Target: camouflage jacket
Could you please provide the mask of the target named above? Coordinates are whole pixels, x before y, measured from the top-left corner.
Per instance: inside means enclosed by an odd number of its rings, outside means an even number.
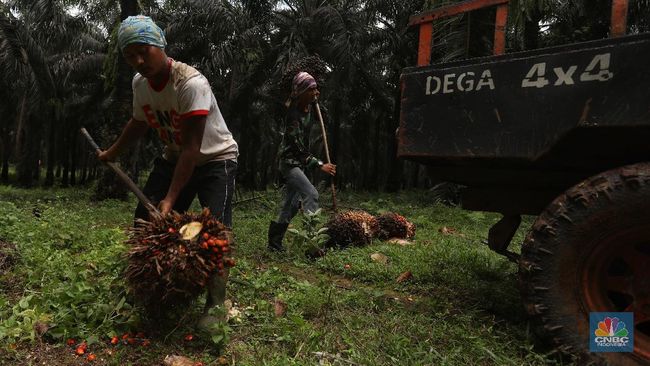
[[[298,110],[295,106],[290,106],[284,121],[285,125],[279,152],[280,169],[293,167],[310,168],[323,163],[309,152],[309,134],[312,123],[311,113]]]

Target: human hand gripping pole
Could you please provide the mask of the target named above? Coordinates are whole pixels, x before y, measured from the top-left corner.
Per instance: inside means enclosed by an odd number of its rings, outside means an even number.
[[[327,164],[331,164],[327,137],[324,124],[319,105],[318,100],[315,101],[316,112],[320,123],[326,155]],[[332,177],[331,180],[331,187],[333,204],[332,208],[335,213],[337,211],[337,207],[336,192],[334,182]]]
[[[131,179],[131,178],[122,171],[116,163],[108,161],[104,161],[105,164],[114,171],[117,175],[127,186],[136,196],[138,199],[144,206],[152,215],[161,215],[160,211],[153,204],[143,193]],[[85,136],[91,146],[95,149],[97,154],[101,153],[103,151],[101,149],[90,135],[85,128],[82,127],[80,131],[83,136]]]

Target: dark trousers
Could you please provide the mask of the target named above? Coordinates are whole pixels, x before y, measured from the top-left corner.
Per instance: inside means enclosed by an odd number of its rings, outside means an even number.
[[[196,167],[190,179],[179,195],[172,210],[179,212],[184,212],[188,210],[193,201],[197,196],[202,207],[208,207],[213,215],[226,226],[232,227],[232,200],[235,188],[235,178],[237,170],[237,163],[231,160],[209,162],[201,166]],[[174,173],[175,165],[162,158],[157,158],[154,163],[154,167],[147,180],[143,192],[154,204],[162,200],[167,194]],[[145,207],[139,202],[135,212],[135,218],[148,220],[149,214]]]

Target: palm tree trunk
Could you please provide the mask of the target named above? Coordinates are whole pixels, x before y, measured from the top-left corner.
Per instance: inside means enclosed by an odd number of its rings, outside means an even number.
[[[70,144],[69,137],[65,134],[63,146],[65,146],[64,150],[62,153],[62,168],[61,187],[69,187],[69,174],[70,158],[69,160],[70,154]]]
[[[345,162],[339,162],[338,156],[340,141],[340,122],[342,119],[341,109],[343,104],[341,96],[337,94],[333,99],[333,105],[331,117],[328,122],[329,122],[330,138],[331,143],[330,150],[330,155],[331,161],[335,164],[342,164],[341,168],[345,168]]]
[[[49,129],[49,136],[47,165],[46,176],[44,184],[45,187],[49,187],[53,186],[54,182],[54,176],[55,156],[56,136],[54,124],[55,124],[54,120],[50,120]]]
[[[31,187],[33,182],[35,167],[38,159],[34,160],[34,154],[32,149],[36,150],[40,144],[40,139],[37,139],[38,129],[32,129],[30,125],[31,121],[29,114],[26,108],[27,96],[27,92],[24,93],[20,107],[16,124],[16,150],[17,162],[16,166],[19,185],[25,187]],[[30,144],[30,142],[35,142],[35,144]]]
[[[531,9],[524,23],[523,38],[524,46],[523,44],[525,50],[535,49],[539,48],[539,38],[540,28],[539,24],[541,21],[542,15],[538,9]]]
[[[76,175],[78,155],[77,147],[78,143],[78,135],[80,135],[76,132],[76,128],[70,132],[71,136],[70,163],[71,163],[70,170],[70,183],[71,187],[76,185]]]
[[[131,101],[132,97],[131,84],[131,72],[129,67],[121,56],[117,54],[116,64],[116,74],[115,83],[112,87],[111,95],[113,100],[112,104],[109,108],[111,115],[106,121],[106,130],[101,133],[101,139],[104,143],[109,144],[116,140],[119,135],[122,128],[131,115]],[[108,169],[102,169],[100,175],[94,194],[95,199],[101,200],[110,198],[123,199],[127,198],[128,190],[121,182],[113,172]],[[120,20],[125,20],[128,16],[137,15],[139,12],[138,0],[120,0]],[[132,167],[128,158],[124,158],[125,171],[132,172]],[[117,47],[116,44],[111,47]]]
[[[2,135],[0,138],[2,141],[2,167],[0,173],[0,181],[3,183],[8,183],[9,158],[10,156],[13,144],[13,139],[8,126],[5,126],[2,130]]]
[[[397,140],[394,133],[399,126],[400,112],[400,103],[395,103],[394,111],[392,120],[389,121],[389,125],[387,139],[389,168],[385,186],[387,192],[396,192],[400,189],[403,167],[403,162],[397,159]],[[401,94],[400,84],[398,83],[394,91],[394,96],[395,100],[400,100]]]
[[[379,178],[380,152],[380,146],[382,143],[381,138],[382,124],[384,117],[384,112],[376,119],[375,123],[374,140],[372,159],[373,161],[373,167],[371,177],[373,187],[371,189],[375,190],[379,189],[379,183],[383,181]]]

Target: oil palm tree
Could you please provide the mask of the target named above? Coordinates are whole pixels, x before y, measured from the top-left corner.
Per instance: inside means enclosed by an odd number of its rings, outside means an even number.
[[[268,140],[262,137],[268,135],[267,127],[271,125],[266,92],[264,86],[273,65],[268,57],[270,25],[270,15],[274,1],[253,1],[249,0],[223,1],[202,1],[182,2],[180,7],[176,7],[169,17],[165,28],[170,44],[168,49],[170,55],[197,67],[210,81],[223,114],[240,146],[240,173],[239,182],[250,188],[265,186],[261,178],[266,172],[268,154],[260,153],[269,149]],[[257,175],[261,169],[265,173]]]
[[[48,164],[45,184],[52,185],[58,134],[71,129],[71,119],[65,116],[67,106],[79,102],[79,97],[92,81],[93,72],[102,61],[102,39],[99,31],[88,27],[80,18],[71,16],[65,9],[65,3],[40,0],[35,2],[23,1],[9,2],[0,16],[0,58],[4,75],[11,75],[15,87],[11,92],[13,100],[19,100],[12,114],[16,116],[15,135],[17,150],[17,171],[20,184],[30,187],[39,171],[39,161],[45,160]],[[61,161],[65,164],[77,154],[64,149]],[[46,147],[47,154],[43,154],[41,147]]]
[[[512,35],[514,35],[513,44],[513,49],[532,49],[540,47],[604,38],[609,35],[611,0],[599,0],[593,1],[581,0],[575,1],[553,0],[511,0],[510,5]],[[638,0],[629,2],[627,29],[628,33],[635,33],[646,32],[650,30],[650,0]],[[545,32],[540,31],[542,26]]]

